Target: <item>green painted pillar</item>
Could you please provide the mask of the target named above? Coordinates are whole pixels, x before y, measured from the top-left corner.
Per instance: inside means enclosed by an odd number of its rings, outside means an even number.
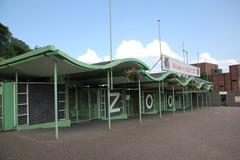
[[[18,71],[16,71],[15,74],[15,116],[14,120],[15,118],[14,123],[15,127],[19,126],[18,125]]]
[[[110,80],[111,90],[113,90],[113,72],[111,67],[110,72]]]
[[[141,111],[141,107],[142,109],[141,104],[141,83],[139,78],[138,82],[138,86],[139,96],[139,123],[141,124],[142,120],[141,113],[142,115]]]
[[[186,103],[188,109],[189,106],[189,91],[188,93],[187,88],[185,89],[186,93]]]
[[[65,112],[66,119],[69,119],[69,80],[67,79],[65,83],[65,98],[66,102],[65,104],[66,114]]]
[[[75,101],[76,115],[76,121],[78,124],[79,120],[79,110],[78,105],[79,107],[78,102],[78,96],[77,92],[78,94],[78,89],[76,85],[75,92]]]
[[[173,105],[173,114],[175,117],[175,97],[174,88],[174,84],[173,86],[172,91],[173,103],[172,101]]]
[[[54,62],[54,99],[55,115],[55,137],[57,141],[59,139],[58,130],[58,96],[57,81],[58,81],[57,78],[57,62]]]
[[[165,111],[165,100],[164,87],[164,82],[162,80],[162,86],[163,98],[163,108]]]
[[[88,87],[88,108],[89,112],[88,110],[89,116],[89,120],[91,120],[91,100],[90,89]]]
[[[111,112],[110,109],[111,111],[110,102],[110,86],[111,88],[110,83],[110,77],[109,73],[110,75],[109,71],[110,73],[109,69],[107,73],[107,77],[108,89],[107,87],[108,91],[108,95],[107,93],[108,97],[108,129],[111,130]]]
[[[159,86],[159,116],[161,119],[161,82],[159,80],[158,86],[159,84],[158,88]]]
[[[182,105],[183,109],[183,112],[185,112],[185,95],[184,88],[183,86],[182,93],[183,101]]]
[[[193,113],[193,102],[192,89],[191,90],[190,96],[192,97],[190,97],[191,103],[191,110]]]

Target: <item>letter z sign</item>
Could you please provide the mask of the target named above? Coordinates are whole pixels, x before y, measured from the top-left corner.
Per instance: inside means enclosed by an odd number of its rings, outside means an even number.
[[[110,98],[113,97],[114,97],[114,98],[110,105],[110,112],[113,113],[120,112],[120,108],[114,108],[114,107],[116,104],[120,96],[120,93],[110,93]]]

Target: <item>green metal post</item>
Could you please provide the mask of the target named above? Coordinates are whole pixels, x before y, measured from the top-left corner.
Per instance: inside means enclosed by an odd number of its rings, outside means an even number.
[[[186,103],[188,109],[189,106],[189,94],[187,90],[187,88],[185,89],[186,93]]]
[[[142,109],[141,104],[141,83],[139,78],[138,83],[139,97],[139,123],[141,124],[142,121],[141,116],[142,112],[141,114],[141,107]]]
[[[203,109],[203,91],[201,91],[202,104],[201,108],[202,107]]]
[[[57,82],[57,64],[58,63],[54,62],[54,98],[55,114],[55,137],[57,141],[59,139],[58,130],[58,97]]]
[[[192,92],[192,88],[191,90],[191,94],[190,92],[191,98],[190,97],[191,103],[191,110],[193,113],[193,102],[192,97],[193,99]]]
[[[173,100],[172,104],[173,102],[173,114],[175,117],[175,99],[174,88],[174,84],[173,86],[172,90],[173,88],[172,94]]]
[[[110,73],[110,82],[111,90],[113,90],[113,75],[112,68],[109,70],[111,70]]]
[[[67,78],[65,85],[65,96],[66,102],[65,107],[66,111],[65,116],[68,120],[69,118],[69,81]]]
[[[111,112],[110,109],[111,111],[110,102],[110,74],[108,69],[107,75],[108,89],[108,129],[111,130]]]
[[[79,110],[78,105],[79,107],[78,102],[78,96],[77,92],[78,94],[78,89],[76,85],[75,92],[75,101],[76,115],[76,120],[78,124],[79,120],[79,112],[78,114]]]
[[[18,125],[18,71],[16,71],[15,74],[15,127],[19,126]]]
[[[159,116],[161,119],[161,82],[159,80]]]
[[[185,112],[185,91],[183,86],[183,94],[182,92],[183,100],[183,104],[182,102],[183,108],[183,112]]]
[[[88,104],[89,116],[89,120],[91,120],[91,97],[89,87],[88,90]]]

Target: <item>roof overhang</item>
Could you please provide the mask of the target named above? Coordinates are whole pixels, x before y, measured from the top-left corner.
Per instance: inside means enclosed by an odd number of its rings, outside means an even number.
[[[20,78],[38,78],[49,77],[53,76],[54,66],[54,62],[58,63],[57,64],[58,75],[65,75],[72,76],[77,75],[79,76],[90,75],[94,76],[111,68],[114,72],[121,72],[128,68],[133,67],[133,66],[139,69],[147,70],[148,66],[142,62],[136,59],[128,58],[126,59],[116,60],[110,63],[102,65],[98,64],[89,64],[81,62],[69,56],[63,52],[57,49],[53,46],[49,46],[41,48],[26,53],[0,62],[0,76],[6,79],[14,78],[17,71]]]

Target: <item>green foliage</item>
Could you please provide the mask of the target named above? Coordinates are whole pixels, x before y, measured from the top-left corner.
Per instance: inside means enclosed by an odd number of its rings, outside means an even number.
[[[129,81],[133,80],[131,81],[138,81],[139,79],[143,79],[143,75],[141,71],[136,69],[137,68],[133,67],[132,68],[127,70],[126,72],[125,70],[125,76]]]
[[[12,34],[9,30],[7,26],[4,26],[1,22],[0,24],[0,62],[3,59],[9,58],[22,54],[31,50],[31,48],[24,42],[12,36]]]
[[[177,79],[175,78],[172,78],[168,79],[168,84],[171,85],[177,85],[178,83]]]

